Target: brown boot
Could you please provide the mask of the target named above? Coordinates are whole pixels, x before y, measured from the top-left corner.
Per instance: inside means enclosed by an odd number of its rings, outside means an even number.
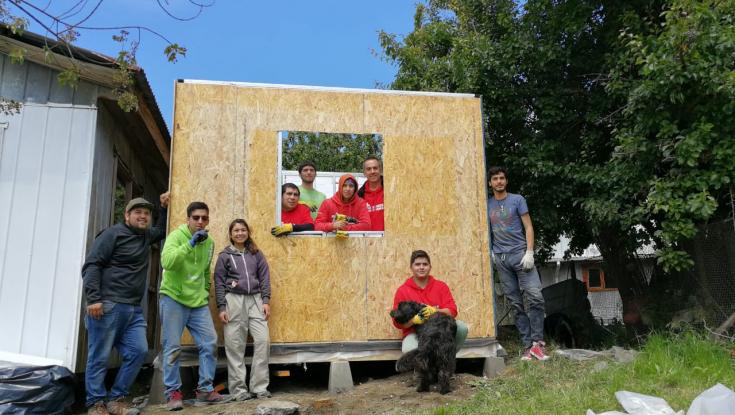
[[[127,402],[122,397],[112,401],[107,402],[107,411],[112,415],[138,415],[140,411],[129,403]]]
[[[98,401],[92,406],[88,408],[88,410],[87,414],[90,415],[108,415],[110,414],[107,409],[105,405],[104,401]]]

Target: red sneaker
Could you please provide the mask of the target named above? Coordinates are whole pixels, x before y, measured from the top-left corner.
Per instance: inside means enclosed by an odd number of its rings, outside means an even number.
[[[542,340],[538,342],[533,342],[533,346],[529,349],[529,353],[538,360],[543,361],[550,359],[550,356],[547,355],[545,351],[545,344]]]
[[[533,359],[533,358],[530,352],[531,348],[526,348],[520,359],[522,361],[529,361]]]
[[[179,390],[171,392],[172,393],[168,397],[166,406],[169,411],[177,411],[183,409],[183,394]]]

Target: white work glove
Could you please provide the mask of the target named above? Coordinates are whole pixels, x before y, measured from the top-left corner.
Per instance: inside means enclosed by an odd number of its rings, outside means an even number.
[[[531,270],[534,266],[534,251],[532,250],[527,250],[522,259],[521,260],[520,265],[522,266],[523,270],[527,271]]]

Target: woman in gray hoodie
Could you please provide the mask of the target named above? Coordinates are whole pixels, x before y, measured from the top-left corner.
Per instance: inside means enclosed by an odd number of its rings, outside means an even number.
[[[236,219],[229,225],[229,235],[231,244],[220,253],[216,263],[214,274],[216,297],[220,319],[223,323],[226,355],[228,363],[228,382],[230,394],[237,400],[245,400],[255,398],[266,398],[272,396],[267,389],[269,382],[269,371],[268,367],[270,347],[270,341],[267,321],[270,315],[270,299],[271,293],[269,267],[266,259],[251,237],[250,227],[244,219]],[[244,360],[248,329],[253,339],[253,354],[249,390],[246,384],[246,367]]]

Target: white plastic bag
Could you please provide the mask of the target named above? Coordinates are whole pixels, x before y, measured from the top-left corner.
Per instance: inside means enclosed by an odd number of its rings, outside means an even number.
[[[625,391],[620,391],[615,393],[616,398],[627,412],[629,415],[684,415],[683,411],[677,413],[672,409],[664,399],[656,397]]]
[[[686,415],[718,415],[735,414],[735,394],[732,390],[719,383],[711,388],[703,392],[694,399]]]
[[[703,392],[694,399],[689,409],[685,414],[684,411],[675,412],[664,399],[656,397],[625,391],[619,391],[615,393],[616,398],[627,412],[610,411],[598,414],[588,409],[586,415],[735,415],[735,394],[732,390],[719,383]]]

